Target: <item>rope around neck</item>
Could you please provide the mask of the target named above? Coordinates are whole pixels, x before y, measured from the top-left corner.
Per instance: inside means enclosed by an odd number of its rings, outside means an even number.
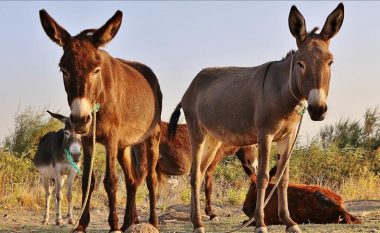
[[[279,174],[279,176],[271,190],[271,191],[264,201],[264,205],[263,209],[267,205],[273,195],[279,184],[280,180],[281,180],[286,168],[288,167],[291,156],[293,152],[295,146],[296,140],[299,134],[302,122],[303,116],[305,112],[306,106],[304,103],[306,101],[302,100],[299,100],[294,94],[292,90],[291,83],[292,71],[293,65],[293,55],[291,55],[291,60],[289,76],[289,83],[290,91],[293,97],[298,103],[295,109],[297,113],[301,116],[298,126],[297,131],[295,136],[284,167],[282,169]],[[246,222],[246,223],[239,227],[230,231],[229,231],[225,233],[230,233],[238,231],[246,227],[252,223],[255,219],[254,215],[253,217]]]
[[[293,91],[292,86],[292,82],[291,80],[293,72],[293,58],[294,54],[292,54],[291,57],[290,65],[289,76],[288,80],[289,88],[290,91],[292,96],[297,102],[298,103],[295,110],[299,115],[303,115],[305,113],[306,107],[307,104],[305,99],[303,98],[301,99],[297,98]]]
[[[99,111],[100,105],[99,103],[95,103],[92,110],[93,118],[93,123],[92,142],[93,148],[91,157],[89,173],[87,185],[87,188],[84,201],[83,200],[82,205],[80,213],[71,231],[72,232],[74,232],[77,227],[78,227],[80,219],[83,214],[84,210],[86,206],[89,195],[92,177],[92,173],[93,167],[94,162],[96,153],[96,113]]]
[[[69,149],[65,148],[64,151],[67,160],[74,170],[76,170],[79,175],[82,175],[82,173],[80,169],[77,165],[73,160],[72,154],[71,153]]]

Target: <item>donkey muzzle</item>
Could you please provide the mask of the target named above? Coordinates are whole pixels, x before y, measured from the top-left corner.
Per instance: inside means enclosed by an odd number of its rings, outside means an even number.
[[[327,105],[318,106],[308,105],[308,107],[307,109],[310,116],[313,121],[320,121],[324,120],[327,110]]]
[[[89,132],[92,120],[92,118],[91,114],[83,116],[78,116],[71,114],[70,117],[70,121],[76,133],[81,134],[85,134]]]

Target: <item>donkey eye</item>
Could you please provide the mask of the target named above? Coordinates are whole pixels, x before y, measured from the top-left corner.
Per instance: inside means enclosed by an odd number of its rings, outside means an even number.
[[[100,67],[98,67],[94,70],[93,74],[94,76],[98,76],[99,75],[101,71]]]
[[[64,130],[64,134],[67,136],[70,136],[70,132],[68,130]]]
[[[303,62],[302,61],[298,61],[296,62],[299,67],[303,69],[305,69],[305,66]]]
[[[66,70],[61,68],[60,71],[61,72],[62,72],[64,78],[66,78],[70,75],[69,74]]]
[[[328,64],[330,66],[334,63],[332,59]]]

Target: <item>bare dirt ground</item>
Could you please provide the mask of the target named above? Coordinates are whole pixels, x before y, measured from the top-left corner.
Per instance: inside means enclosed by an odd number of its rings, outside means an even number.
[[[333,224],[322,225],[310,224],[300,226],[303,232],[312,233],[354,233],[361,232],[380,233],[380,201],[355,201],[346,203],[346,207],[355,215],[363,220],[363,224],[357,225]],[[54,226],[55,214],[53,209],[50,214],[50,225],[42,227],[41,223],[43,216],[43,210],[4,209],[0,209],[0,232],[40,232],[44,233],[69,232],[72,225],[65,224],[62,226]],[[160,232],[166,232],[171,233],[178,232],[192,232],[192,226],[189,217],[189,206],[177,205],[168,208],[164,211],[159,211],[161,214],[159,218],[160,222]],[[219,216],[219,221],[208,221],[204,215],[205,225],[207,232],[224,232],[232,229],[240,225],[247,218],[241,210],[241,206],[215,206],[215,210]],[[108,232],[108,226],[107,221],[108,209],[93,209],[91,212],[91,222],[87,232]],[[140,222],[146,222],[148,217],[148,210],[144,209],[139,209]],[[269,232],[273,233],[284,232],[284,226],[269,226]],[[119,215],[120,225],[123,218],[123,209],[119,209]],[[253,232],[253,227],[249,227],[238,232]]]

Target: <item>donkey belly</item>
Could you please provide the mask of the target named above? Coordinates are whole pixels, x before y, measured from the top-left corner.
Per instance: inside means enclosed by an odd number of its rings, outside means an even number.
[[[54,179],[54,169],[52,165],[43,165],[45,166],[41,166],[37,167],[37,169],[42,177],[44,177],[48,179]]]
[[[197,114],[200,125],[211,135],[218,140],[228,145],[241,146],[245,146],[255,144],[257,143],[257,135],[256,128],[254,124],[254,109],[250,102],[243,101],[243,96],[241,101],[228,99],[232,96],[227,95],[227,97],[221,98],[216,97],[200,98],[197,105]]]
[[[198,76],[183,98],[184,102],[182,106],[185,112],[193,112],[196,116],[200,126],[204,128],[209,133],[218,140],[230,145],[243,146],[254,144],[257,142],[256,132],[256,128],[254,124],[255,111],[255,107],[257,99],[257,93],[253,91],[254,87],[250,79],[249,75],[244,75],[239,73],[249,71],[249,74],[253,70],[242,68],[227,68],[221,73],[218,69],[204,77]],[[236,76],[237,73],[240,75]]]

